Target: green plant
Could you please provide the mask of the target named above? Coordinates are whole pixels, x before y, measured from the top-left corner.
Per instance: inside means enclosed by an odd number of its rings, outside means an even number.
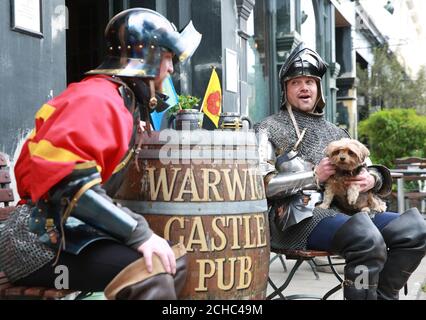
[[[368,118],[360,122],[359,127],[359,133],[360,139],[367,144],[370,149],[372,161],[392,168],[394,160],[397,158],[409,156],[415,156],[426,157],[426,116],[419,116],[414,109],[390,109],[377,112],[373,114]]]
[[[198,104],[201,100],[197,97],[189,95],[178,95],[178,103],[172,107],[168,110],[169,115],[177,112],[178,110],[183,109],[198,109]]]

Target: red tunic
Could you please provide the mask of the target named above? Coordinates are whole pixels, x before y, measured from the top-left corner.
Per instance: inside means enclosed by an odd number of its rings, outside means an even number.
[[[24,145],[15,167],[15,174],[19,194],[22,199],[31,198],[33,202],[43,197],[50,188],[72,172],[76,164],[95,160],[104,182],[109,178],[126,153],[132,133],[133,121],[131,113],[127,110],[117,89],[119,85],[107,80],[107,76],[99,75],[86,78],[80,82],[72,84],[61,94],[48,102],[37,112],[35,122],[35,129]]]

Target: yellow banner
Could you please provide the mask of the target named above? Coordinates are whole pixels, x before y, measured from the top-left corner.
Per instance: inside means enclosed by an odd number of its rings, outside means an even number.
[[[204,98],[202,106],[202,111],[209,117],[216,127],[218,127],[219,116],[221,112],[222,108],[222,95],[220,81],[215,69],[213,68],[212,72],[206,92]]]

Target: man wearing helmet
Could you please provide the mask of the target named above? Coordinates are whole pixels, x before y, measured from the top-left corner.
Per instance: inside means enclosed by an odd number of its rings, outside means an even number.
[[[325,250],[342,256],[346,260],[344,288],[344,298],[349,299],[398,299],[400,290],[405,284],[424,256],[426,249],[426,225],[417,209],[411,209],[401,215],[387,212],[378,214],[371,218],[367,214],[362,212],[351,215],[341,213],[338,208],[324,209],[314,206],[322,200],[322,184],[336,172],[335,168],[324,154],[325,147],[331,142],[349,136],[346,132],[324,119],[325,102],[321,84],[321,80],[327,69],[326,64],[316,52],[306,47],[301,42],[289,56],[280,71],[280,78],[282,90],[282,108],[278,113],[263,120],[255,127],[259,140],[261,169],[265,177],[266,194],[271,205],[270,216],[271,246],[276,248]],[[357,176],[350,179],[350,183],[359,184],[361,192],[371,190],[383,196],[389,194],[391,187],[391,177],[388,169],[379,165],[370,165]],[[368,269],[368,283],[356,281],[360,273],[358,266]]]
[[[54,271],[56,265],[65,265],[69,270],[69,289],[88,292],[103,291],[107,286],[106,297],[113,299],[176,299],[185,280],[186,270],[184,247],[177,245],[171,248],[166,240],[154,234],[143,217],[113,202],[111,198],[121,183],[122,172],[140,150],[142,136],[139,124],[142,116],[149,123],[149,111],[165,109],[164,96],[158,92],[165,77],[173,71],[173,58],[183,61],[190,57],[199,45],[201,36],[190,23],[180,34],[166,18],[154,11],[142,8],[135,8],[124,11],[113,17],[106,28],[107,54],[103,63],[97,68],[88,72],[88,76],[80,82],[72,84],[62,93],[41,107],[36,116],[35,128],[25,144],[15,166],[15,174],[21,199],[20,204],[5,224],[0,236],[0,264],[10,281],[19,285],[54,287],[57,275]]]

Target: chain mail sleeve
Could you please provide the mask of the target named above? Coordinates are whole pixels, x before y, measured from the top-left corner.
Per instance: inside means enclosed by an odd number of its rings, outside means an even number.
[[[276,165],[277,161],[276,154],[276,149],[269,139],[267,131],[259,129],[256,130],[259,146],[259,161],[260,169],[264,177],[266,196],[270,199],[275,199],[293,195],[303,188],[315,184],[313,170],[307,167],[304,161],[297,157],[291,159],[283,166],[279,166],[277,171]]]

